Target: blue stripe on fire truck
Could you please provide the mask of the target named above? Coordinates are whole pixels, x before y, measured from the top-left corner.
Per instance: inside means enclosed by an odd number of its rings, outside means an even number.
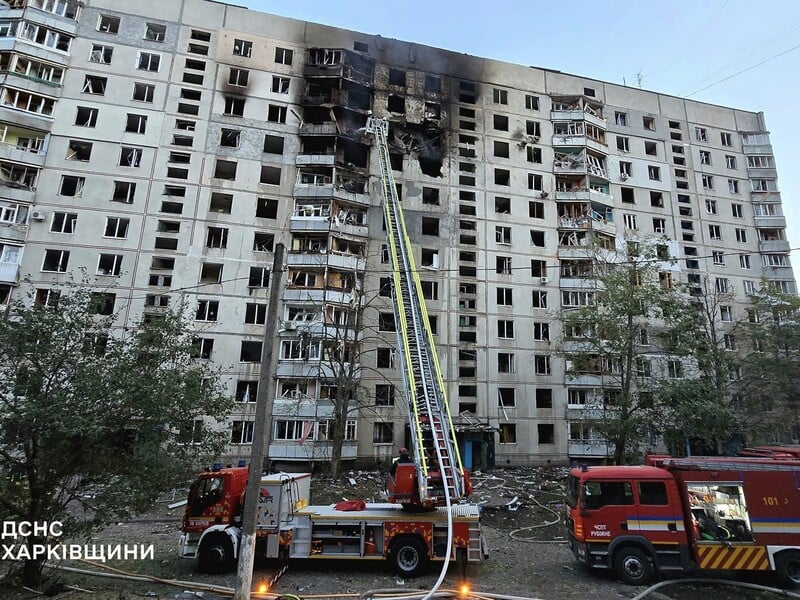
[[[751,518],[751,525],[754,533],[800,533],[800,519],[774,518]]]

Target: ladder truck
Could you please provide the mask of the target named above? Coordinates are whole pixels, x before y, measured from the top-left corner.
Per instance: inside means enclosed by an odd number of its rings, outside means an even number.
[[[391,168],[388,139],[389,127],[388,120],[369,117],[365,132],[372,135],[379,159],[384,213],[393,278],[393,299],[402,375],[408,402],[408,421],[411,428],[412,455],[413,463],[398,463],[387,481],[390,502],[397,502],[409,508],[444,506],[469,494],[471,490],[469,473],[463,468],[445,392],[442,374],[418,275]]]
[[[395,464],[387,482],[388,502],[342,506],[310,506],[310,473],[262,475],[256,534],[256,555],[268,558],[341,559],[387,560],[400,576],[413,577],[426,571],[432,561],[479,562],[489,556],[480,526],[480,511],[478,505],[457,503],[471,493],[469,474],[462,466],[426,308],[390,166],[387,120],[369,118],[364,132],[372,136],[378,152],[381,173],[380,182],[393,274],[393,297],[402,362],[402,376],[409,403],[408,416],[411,429],[412,462]],[[184,516],[179,552],[182,557],[198,559],[201,571],[222,573],[233,568],[238,558],[244,490],[250,472],[247,466],[206,470],[191,486]]]

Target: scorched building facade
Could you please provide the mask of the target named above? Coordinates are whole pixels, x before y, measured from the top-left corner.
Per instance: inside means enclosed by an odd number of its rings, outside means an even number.
[[[231,459],[244,454],[251,438],[273,248],[280,241],[288,250],[281,301],[277,386],[269,456],[282,461],[318,461],[328,457],[332,401],[344,370],[358,382],[346,426],[344,459],[385,460],[406,444],[402,387],[399,379],[375,153],[361,130],[369,114],[390,119],[393,166],[422,278],[464,458],[470,468],[603,457],[610,451],[586,420],[586,409],[605,394],[590,378],[572,377],[555,348],[560,311],[592,301],[586,247],[615,248],[632,239],[659,239],[673,259],[663,264],[670,282],[696,284],[706,277],[729,296],[731,312],[743,312],[746,296],[766,278],[787,292],[796,292],[768,132],[761,114],[716,106],[543,69],[524,67],[275,16],[204,0],[118,1],[13,0],[0,3],[0,287],[3,304],[30,289],[41,303],[50,301],[53,286],[83,270],[121,328],[184,301],[194,317],[198,358],[219,365],[238,408],[228,423]]]

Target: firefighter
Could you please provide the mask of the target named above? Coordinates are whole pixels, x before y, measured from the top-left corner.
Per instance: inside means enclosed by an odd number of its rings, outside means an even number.
[[[401,447],[398,453],[398,456],[394,458],[392,464],[390,468],[390,474],[394,477],[396,470],[398,464],[405,463],[405,464],[414,462],[410,455],[408,450],[404,447]]]

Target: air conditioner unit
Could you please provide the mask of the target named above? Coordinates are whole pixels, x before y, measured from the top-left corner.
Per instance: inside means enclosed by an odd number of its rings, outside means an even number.
[[[550,194],[546,191],[542,191],[541,193],[540,191],[540,197],[544,199],[548,197],[549,195]]]
[[[544,276],[540,277],[540,282],[541,284],[545,284],[549,283],[549,279],[547,276]]]
[[[293,321],[288,321],[284,322],[284,329],[287,331],[295,331],[297,328],[297,323]]]
[[[30,217],[32,220],[39,221],[43,221],[46,219],[46,215],[44,211],[36,209],[38,210],[32,210]]]
[[[623,172],[623,173],[620,174],[620,179],[624,181],[628,179],[629,177],[629,175],[628,174]]]

